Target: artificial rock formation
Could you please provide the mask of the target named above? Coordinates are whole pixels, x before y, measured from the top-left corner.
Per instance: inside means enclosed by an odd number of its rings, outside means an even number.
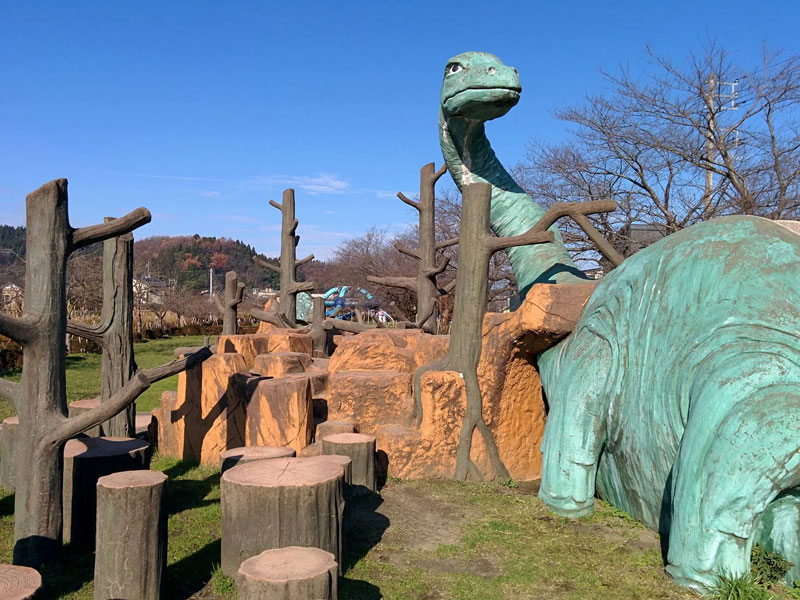
[[[236,577],[238,596],[241,600],[337,600],[338,565],[333,555],[318,548],[291,546],[283,548],[267,550],[244,561],[239,568]]]
[[[101,477],[97,483],[97,513],[94,582],[94,599],[105,600],[112,598],[126,598],[146,600],[160,600],[162,596],[162,578],[167,563],[167,519],[165,486],[168,477],[160,471],[141,470],[116,473]]]
[[[525,233],[511,237],[495,237],[490,230],[491,185],[487,183],[476,183],[463,187],[462,210],[459,250],[459,273],[457,278],[454,317],[450,331],[450,343],[447,355],[440,361],[426,365],[415,372],[415,400],[414,413],[419,427],[424,417],[421,401],[421,378],[426,371],[455,371],[463,377],[466,396],[466,409],[460,431],[455,471],[455,479],[481,478],[482,474],[471,458],[474,431],[478,431],[483,439],[493,476],[503,479],[510,477],[507,468],[500,458],[495,439],[485,420],[478,371],[482,347],[482,327],[487,303],[489,261],[494,252],[507,248],[552,242],[555,236],[548,229],[560,216],[613,211],[617,205],[613,202],[591,202],[554,205]]]
[[[97,498],[96,489],[98,480],[103,476],[124,471],[149,469],[151,450],[146,442],[131,438],[93,438],[85,437],[69,440],[64,446],[63,512],[64,516],[63,535],[64,543],[70,544],[75,548],[91,548],[95,541],[96,503]]]
[[[277,458],[269,460],[255,461],[233,467],[223,474],[221,480],[222,539],[221,562],[222,571],[231,576],[235,576],[242,562],[268,549],[295,545],[320,548],[332,554],[340,565],[342,556],[343,472],[341,466],[328,462],[302,458]]]
[[[23,349],[23,370],[21,383],[0,379],[0,395],[12,401],[20,421],[17,455],[26,457],[29,476],[18,479],[15,496],[15,536],[14,563],[33,567],[59,552],[62,523],[61,505],[63,475],[61,450],[68,439],[105,421],[124,410],[153,383],[203,361],[211,354],[207,348],[168,365],[139,371],[104,403],[92,410],[68,419],[65,384],[66,290],[66,261],[71,253],[88,245],[126,234],[150,220],[150,213],[142,207],[124,217],[93,226],[76,229],[69,224],[66,179],[59,179],[44,185],[26,198],[26,248],[25,309],[22,317],[0,316],[0,332],[20,343]]]
[[[375,395],[372,390],[347,383],[348,373],[377,372],[392,367],[408,374],[418,367],[442,358],[447,352],[449,336],[432,336],[416,330],[380,330],[340,339],[330,363],[328,421],[317,425],[317,441],[325,437],[329,422],[334,429],[337,421],[346,421],[344,433],[351,427],[376,436],[378,452],[387,454],[390,474],[402,478],[452,477],[455,467],[460,425],[463,421],[466,402],[464,380],[455,371],[428,371],[421,379],[422,421],[418,430],[408,416],[392,423],[382,419],[358,422],[354,414],[399,414],[412,403],[410,392],[403,398]],[[535,366],[536,355],[565,337],[572,331],[595,284],[587,281],[584,285],[540,284],[533,286],[518,310],[510,313],[487,313],[484,318],[481,356],[477,371],[483,404],[484,418],[495,439],[500,457],[514,480],[529,480],[541,477],[541,454],[539,449],[544,429],[546,412],[539,376]],[[470,456],[484,477],[493,477],[483,439],[475,437]],[[302,451],[304,456],[317,451],[315,445]],[[400,402],[399,406],[386,406],[388,401]]]
[[[163,393],[161,406],[153,411],[158,427],[159,450],[163,454],[214,465],[219,464],[220,452],[245,446],[289,446],[297,453],[312,442],[315,426],[314,411],[316,406],[324,406],[327,383],[326,360],[311,359],[311,340],[309,335],[292,330],[276,329],[266,334],[220,336],[217,346],[219,352],[201,367],[181,374],[178,379],[178,393]]]
[[[418,260],[418,273],[416,278],[404,277],[385,277],[367,276],[368,281],[392,287],[406,289],[415,293],[417,297],[416,326],[429,333],[436,333],[435,305],[439,297],[449,291],[438,286],[436,277],[445,271],[449,263],[449,258],[444,258],[437,265],[437,252],[443,248],[459,243],[457,238],[436,243],[435,218],[435,184],[446,171],[446,164],[434,173],[435,163],[428,163],[420,169],[420,192],[418,201],[411,200],[402,193],[397,194],[401,201],[418,211],[419,215],[418,232],[418,251],[413,251],[395,242],[395,248],[401,253]]]
[[[215,294],[214,299],[215,305],[217,309],[223,316],[223,327],[222,331],[223,335],[236,335],[238,318],[237,311],[238,307],[243,301],[243,294],[245,286],[244,282],[239,282],[236,272],[232,271],[227,271],[225,277],[225,285],[224,300],[220,300],[219,296]]]
[[[296,297],[298,293],[312,291],[317,285],[313,282],[298,282],[296,277],[297,267],[314,259],[314,254],[300,260],[296,260],[296,247],[300,238],[296,233],[298,221],[295,217],[295,197],[293,188],[284,191],[282,204],[269,200],[270,205],[282,212],[281,241],[281,253],[279,267],[254,256],[253,260],[257,264],[274,272],[280,276],[280,296],[278,318],[277,322],[269,315],[257,310],[252,310],[250,314],[263,321],[267,321],[279,326],[294,328],[297,324],[297,302]]]

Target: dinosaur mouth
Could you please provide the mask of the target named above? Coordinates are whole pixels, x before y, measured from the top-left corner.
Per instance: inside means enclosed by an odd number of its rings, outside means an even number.
[[[462,95],[477,92],[511,92],[511,97],[519,98],[521,91],[521,87],[517,86],[473,86],[468,88],[458,91],[448,96],[444,99],[445,103]]]

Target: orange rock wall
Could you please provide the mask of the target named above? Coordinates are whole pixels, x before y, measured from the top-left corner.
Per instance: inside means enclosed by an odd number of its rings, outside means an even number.
[[[399,392],[381,394],[376,390],[389,388],[387,381],[401,373],[412,373],[417,367],[442,358],[446,353],[449,340],[446,336],[431,336],[415,330],[376,330],[340,339],[330,363],[329,419],[355,420],[359,431],[376,435],[379,450],[388,454],[389,474],[403,478],[452,477],[466,401],[462,376],[454,372],[430,371],[421,379],[422,421],[418,430],[408,421],[409,401]],[[512,477],[521,481],[541,477],[541,445],[546,415],[540,380],[534,364],[536,355],[565,337],[572,330],[595,284],[580,285],[538,285],[532,288],[521,308],[512,313],[490,313],[486,315],[478,375],[483,399],[484,419],[491,431],[501,459]],[[476,429],[470,455],[484,476],[490,476],[486,444]],[[372,382],[366,375],[372,371]]]

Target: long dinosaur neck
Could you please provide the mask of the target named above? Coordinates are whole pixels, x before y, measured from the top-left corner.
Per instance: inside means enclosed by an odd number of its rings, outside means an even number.
[[[441,148],[450,173],[459,189],[464,185],[476,182],[487,182],[492,185],[491,226],[496,235],[505,237],[524,233],[536,223],[544,213],[543,209],[531,199],[514,180],[497,158],[486,136],[483,122],[457,118],[446,118],[440,108],[439,121],[439,131]],[[507,250],[519,290],[523,297],[533,283],[568,283],[586,280],[568,254],[555,224],[551,229],[556,235],[555,243],[511,248]]]

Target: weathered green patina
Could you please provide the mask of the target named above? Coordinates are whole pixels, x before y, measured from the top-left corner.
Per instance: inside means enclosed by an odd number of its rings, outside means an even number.
[[[505,65],[495,55],[479,52],[466,52],[448,60],[443,79],[439,117],[439,132],[441,148],[450,173],[459,189],[466,184],[484,182],[492,183],[491,227],[496,235],[507,237],[529,231],[545,212],[519,186],[498,160],[485,134],[484,122],[504,116],[519,101],[521,86],[516,69]],[[507,250],[519,288],[524,296],[532,283],[585,281],[585,278],[569,256],[558,232],[555,224],[551,229],[556,235],[556,243],[512,248]]]
[[[752,217],[730,217],[700,224],[673,235],[631,257],[598,284],[571,336],[539,356],[539,367],[550,410],[543,445],[543,474],[540,498],[561,515],[578,516],[592,512],[595,493],[661,532],[667,553],[668,573],[680,583],[704,591],[721,571],[747,572],[752,545],[758,540],[800,566],[800,362],[800,236],[769,220]],[[465,53],[450,60],[444,79],[440,125],[443,152],[457,184],[486,180],[493,184],[492,228],[504,237],[522,233],[543,213],[501,167],[485,138],[482,121],[504,115],[515,103],[519,88],[515,73],[490,54]],[[574,269],[559,239],[553,244],[534,246],[510,257],[520,287],[547,280],[567,281]]]

